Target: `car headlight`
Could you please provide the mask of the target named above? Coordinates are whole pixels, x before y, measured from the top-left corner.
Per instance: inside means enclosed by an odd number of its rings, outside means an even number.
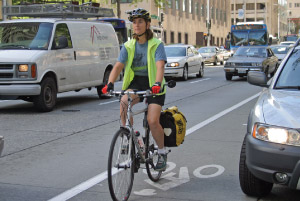
[[[264,124],[256,123],[254,126],[252,135],[253,137],[258,139],[275,143],[277,143],[289,145],[300,146],[300,134],[297,130],[293,129],[286,128],[268,125]]]
[[[177,62],[171,62],[173,63],[168,63],[167,66],[170,67],[178,67],[179,65],[179,63]]]

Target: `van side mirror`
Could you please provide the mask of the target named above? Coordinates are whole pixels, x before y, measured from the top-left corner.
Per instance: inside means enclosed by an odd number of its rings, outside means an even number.
[[[53,44],[54,49],[62,49],[68,47],[68,42],[67,37],[63,36],[60,36],[58,39],[58,45],[56,45],[55,40]]]

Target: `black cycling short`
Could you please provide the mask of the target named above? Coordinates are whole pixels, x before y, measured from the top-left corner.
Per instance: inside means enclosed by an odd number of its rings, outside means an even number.
[[[129,89],[141,91],[146,91],[144,90],[150,89],[149,83],[148,76],[135,76],[133,80],[131,82],[128,88]],[[148,104],[157,104],[163,106],[164,104],[165,98],[165,94],[157,96],[151,96],[147,97],[147,100]],[[140,102],[143,102],[144,98],[142,97],[140,97]]]

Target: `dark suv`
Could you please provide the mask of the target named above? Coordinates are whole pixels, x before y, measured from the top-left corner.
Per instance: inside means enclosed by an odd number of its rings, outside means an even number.
[[[254,107],[251,111],[248,118],[247,132],[243,142],[240,157],[239,172],[240,186],[244,193],[250,196],[260,197],[269,194],[274,184],[280,184],[285,185],[293,189],[300,189],[300,58],[299,39],[296,44],[283,60],[272,80],[267,81],[265,72],[248,72],[248,82],[251,84],[265,87],[261,93]]]

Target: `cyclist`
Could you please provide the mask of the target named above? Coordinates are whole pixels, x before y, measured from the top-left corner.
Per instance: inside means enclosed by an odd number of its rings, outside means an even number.
[[[166,151],[164,147],[164,131],[159,121],[162,108],[164,104],[166,90],[164,86],[165,82],[164,75],[164,66],[167,60],[163,43],[159,40],[153,37],[153,33],[150,28],[151,19],[148,11],[142,8],[138,8],[128,12],[129,16],[128,18],[133,24],[133,30],[134,32],[133,39],[125,43],[120,52],[118,60],[109,76],[108,84],[102,89],[102,93],[106,93],[109,91],[114,89],[114,83],[125,66],[125,71],[123,81],[122,90],[144,90],[151,89],[153,93],[158,95],[147,97],[148,109],[147,119],[152,135],[158,146],[158,161],[155,167],[155,171],[163,171],[166,169],[167,157]],[[127,101],[127,97],[123,96],[120,105],[120,111],[121,121],[124,127],[126,121]],[[133,101],[132,105],[142,101],[143,98],[136,95],[132,95]]]

